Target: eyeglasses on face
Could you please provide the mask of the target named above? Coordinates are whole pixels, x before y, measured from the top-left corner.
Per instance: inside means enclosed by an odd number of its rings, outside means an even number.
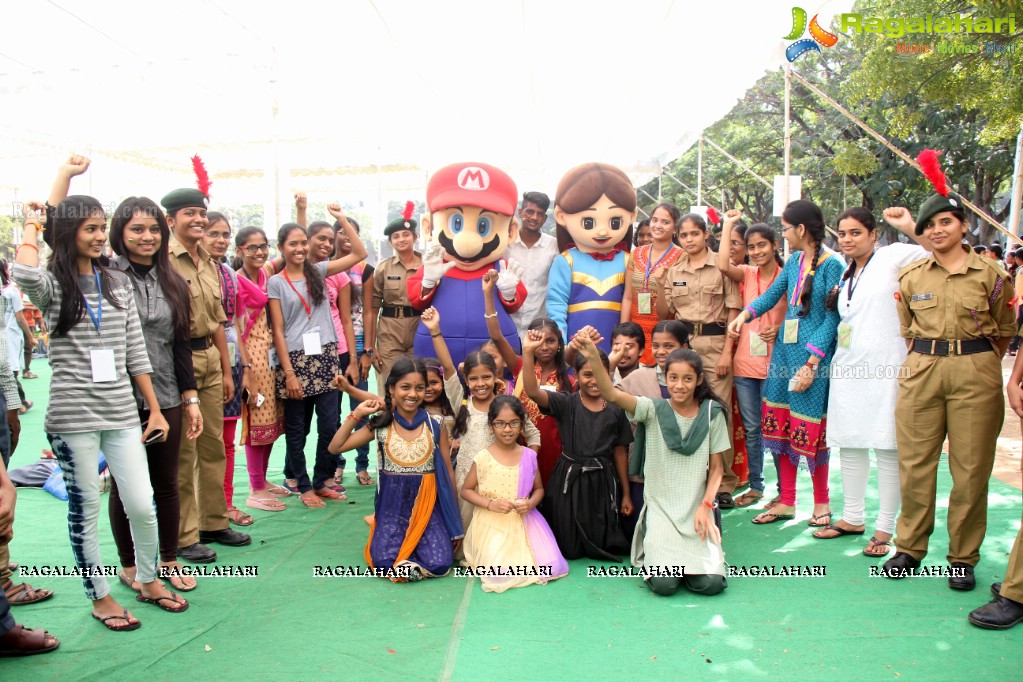
[[[261,251],[264,252],[269,252],[269,246],[268,242],[263,244],[251,244],[244,247],[245,251],[250,254],[254,254]]]
[[[495,429],[502,430],[511,428],[512,429],[516,429],[521,427],[522,422],[518,420],[508,422],[500,421],[494,421],[492,424]]]

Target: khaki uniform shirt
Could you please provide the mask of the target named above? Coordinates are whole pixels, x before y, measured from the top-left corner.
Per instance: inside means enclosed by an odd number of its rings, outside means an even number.
[[[903,337],[933,340],[963,340],[987,337],[992,339],[1012,337],[1016,332],[1015,315],[1010,302],[1014,297],[1013,287],[1009,276],[997,263],[979,256],[964,244],[968,256],[962,269],[950,273],[931,256],[903,268],[899,274],[899,292],[897,306],[900,322],[900,331]],[[992,300],[998,280],[1002,282],[1001,289]]]
[[[709,250],[705,265],[694,269],[688,258],[684,257],[668,269],[665,284],[667,291],[669,312],[677,319],[691,322],[708,323],[719,322],[723,324],[727,322],[729,309],[742,310],[742,301],[737,284],[722,274],[716,266],[717,254]]]
[[[203,338],[213,334],[227,321],[221,301],[222,295],[218,269],[209,253],[200,245],[198,246],[199,264],[198,269],[191,256],[180,242],[172,234],[169,246],[171,267],[186,281],[190,295],[190,338]]]
[[[416,251],[410,268],[405,267],[397,256],[392,256],[379,263],[374,272],[373,306],[375,311],[384,306],[411,306],[407,291],[406,281],[422,264],[421,255]]]

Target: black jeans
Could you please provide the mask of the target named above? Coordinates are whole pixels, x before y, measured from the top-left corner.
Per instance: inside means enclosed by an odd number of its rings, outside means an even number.
[[[338,427],[338,390],[333,390],[298,400],[285,399],[284,406],[286,453],[284,475],[286,479],[295,479],[300,492],[323,488],[326,481],[332,478],[334,473],[334,458],[329,452],[327,448]],[[312,482],[308,475],[304,450],[314,411],[317,418],[317,440],[315,461]]]

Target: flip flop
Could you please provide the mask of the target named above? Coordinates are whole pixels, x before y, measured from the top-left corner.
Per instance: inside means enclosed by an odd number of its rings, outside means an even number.
[[[374,480],[370,477],[367,471],[361,471],[357,473],[357,478],[359,485],[364,486],[370,486],[375,484]]]
[[[818,515],[812,515],[811,520],[807,522],[807,526],[813,527],[824,528],[829,526],[833,515],[832,510]],[[828,523],[818,523],[819,520],[826,517],[828,518]]]
[[[812,533],[813,537],[820,539],[832,539],[843,536],[850,535],[863,535],[865,530],[854,531],[843,528],[835,524],[829,524],[829,525],[819,530]],[[836,532],[838,535],[830,536],[823,536],[818,534],[828,530]]]
[[[174,589],[180,592],[189,592],[193,591],[198,587],[197,583],[189,587],[183,583],[183,579],[190,576],[185,576],[180,573],[163,575],[165,571],[167,573],[180,567],[161,565],[158,568],[158,577],[168,580]],[[178,580],[178,584],[174,583]]]
[[[101,617],[97,614],[93,612],[91,615],[97,620],[101,622],[108,630],[115,631],[131,631],[136,630],[141,627],[141,621],[136,620],[136,623],[131,623],[126,608],[121,615],[117,614],[105,617]],[[126,625],[117,626],[109,624],[111,620],[122,620],[126,621]]]
[[[276,499],[272,499],[249,497],[245,504],[246,507],[272,512],[277,512],[284,511],[287,507]]]
[[[186,600],[179,601],[175,599],[176,595],[172,592],[173,596],[167,597],[149,598],[142,594],[136,595],[136,601],[141,603],[152,604],[165,611],[173,613],[180,613],[186,611],[190,605]],[[172,608],[162,603],[166,601],[179,606],[179,608]]]
[[[26,628],[19,624],[13,628],[0,638],[0,657],[16,657],[33,655],[51,652],[59,647],[60,641],[54,637],[46,630],[39,628]],[[53,644],[46,646],[48,636],[53,639]]]
[[[752,505],[763,498],[763,493],[753,490],[749,490],[738,497],[734,498],[734,504],[736,508],[744,508]]]
[[[266,491],[277,497],[291,497],[297,489],[294,492],[286,487],[273,484],[268,484]]]
[[[891,544],[891,540],[885,541],[880,541],[875,537],[872,536],[868,542],[868,546],[863,550],[863,554],[867,556],[876,558],[886,556],[890,552]],[[873,547],[885,547],[885,551],[881,554],[873,553],[867,551]]]
[[[141,594],[141,587],[136,587],[134,586],[137,580],[133,580],[129,579],[127,575],[123,570],[118,573],[118,578],[121,583],[133,591],[137,593]]]
[[[786,514],[780,515],[768,512],[767,512],[752,519],[752,523],[759,525],[764,525],[779,522],[777,521],[793,519],[795,514]],[[757,518],[763,518],[767,520],[758,521]]]
[[[307,497],[303,494],[299,499],[308,509],[327,507],[324,501],[314,494],[313,496]]]
[[[338,492],[334,488],[325,487],[314,491],[317,496],[321,498],[339,501],[347,500],[346,494]]]
[[[769,510],[780,503],[781,498],[780,495],[777,495],[764,505],[763,508]]]

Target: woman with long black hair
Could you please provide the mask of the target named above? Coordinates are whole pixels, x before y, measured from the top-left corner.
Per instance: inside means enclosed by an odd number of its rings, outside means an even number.
[[[196,587],[195,578],[181,574],[177,557],[178,527],[180,515],[178,488],[178,456],[182,435],[184,414],[188,421],[187,438],[194,439],[203,431],[199,406],[193,403],[182,408],[183,400],[197,397],[197,385],[193,372],[192,355],[188,344],[190,311],[187,285],[170,265],[169,254],[170,231],[163,213],[155,202],[145,197],[129,197],[116,208],[111,222],[110,243],[115,255],[112,266],[128,274],[152,370],[151,383],[169,427],[166,440],[148,445],[146,451],[150,482],[153,488],[159,537],[160,568],[168,572],[171,583],[177,590],[190,591]],[[108,508],[111,526],[123,570],[118,576],[125,585],[138,592],[132,534],[116,480],[112,483]],[[134,391],[140,419],[144,423],[151,417],[149,408],[137,384]]]
[[[52,449],[62,469],[68,496],[68,527],[76,565],[82,573],[86,595],[93,602],[92,615],[110,630],[135,630],[142,624],[113,598],[102,570],[97,527],[100,504],[98,459],[101,448],[120,491],[133,533],[140,593],[136,599],[173,612],[185,611],[189,603],[165,589],[156,576],[157,538],[156,515],[143,441],[162,440],[169,429],[150,379],[151,368],[128,276],[105,268],[100,261],[106,241],[106,218],[100,202],[89,196],[70,196],[46,212],[46,229],[32,210],[43,207],[33,203],[28,206],[22,245],[18,248],[14,277],[33,303],[42,311],[52,332],[50,360],[53,374],[45,427]],[[151,413],[143,431],[128,375],[132,375]],[[42,232],[53,253],[46,270],[39,268],[38,233]]]

